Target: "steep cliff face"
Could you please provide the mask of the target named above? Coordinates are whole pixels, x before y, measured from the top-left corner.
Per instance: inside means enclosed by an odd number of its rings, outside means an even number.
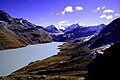
[[[8,45],[4,45],[4,49],[9,49],[9,48],[12,48],[12,45],[10,45],[11,43],[10,43],[11,41],[10,40],[12,40],[14,42],[14,40],[17,41],[16,45],[17,44],[16,47],[20,47],[24,45],[28,45],[29,44],[45,43],[45,42],[51,42],[52,41],[52,38],[49,36],[48,32],[44,30],[44,28],[41,27],[41,28],[40,28],[38,30],[37,25],[33,24],[27,21],[28,21],[21,18],[13,18],[10,15],[5,12],[3,10],[0,10],[0,31],[1,31],[1,34],[5,34],[4,37],[7,37],[7,38],[5,38],[6,41],[10,41],[10,42],[9,42],[10,44],[9,44],[9,46],[11,46],[11,47],[7,47]],[[1,39],[0,39],[3,44],[6,44],[6,42],[4,41],[4,39],[2,39],[3,38],[3,35],[1,35]],[[3,48],[0,48],[0,49],[3,49]],[[2,47],[3,45],[0,46]],[[21,45],[21,46],[18,45]],[[14,46],[15,47],[15,45]],[[15,44],[15,43],[14,43]],[[6,46],[6,47],[5,47]]]

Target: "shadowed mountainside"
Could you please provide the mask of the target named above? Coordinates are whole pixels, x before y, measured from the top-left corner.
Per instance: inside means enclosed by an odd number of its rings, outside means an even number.
[[[120,43],[118,43],[112,46],[108,49],[107,48],[104,52],[104,54],[102,54],[96,57],[96,59],[88,65],[88,75],[85,80],[104,80],[102,79],[106,80],[110,79],[111,80],[115,80],[119,79],[119,76],[117,75],[118,73],[116,72],[120,69],[118,68],[119,66],[119,56],[118,58],[120,51]]]
[[[102,46],[107,44],[111,44],[112,42],[112,44],[118,42],[120,42],[120,18],[118,18],[114,20],[104,28],[101,30],[99,34],[90,40],[88,41],[92,43],[90,46],[90,48],[93,48]]]

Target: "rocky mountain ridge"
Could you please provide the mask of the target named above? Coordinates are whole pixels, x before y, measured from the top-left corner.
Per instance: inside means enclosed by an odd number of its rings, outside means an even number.
[[[0,28],[1,34],[5,34],[6,35],[1,35],[1,40],[0,42],[2,42],[0,46],[1,46],[0,49],[8,49],[13,47],[15,48],[25,46],[29,44],[35,44],[40,43],[51,42],[52,40],[52,39],[48,33],[48,32],[43,29],[44,28],[39,28],[38,30],[37,25],[33,24],[22,18],[13,18],[8,14],[2,10],[0,10]],[[12,46],[12,42],[9,40],[13,40],[13,42],[14,42],[15,39],[15,42],[18,41],[16,42],[18,43],[14,43],[15,44],[15,46]],[[6,40],[7,42],[7,43],[5,42]],[[9,39],[8,37],[9,35]],[[8,47],[9,46],[11,47]]]
[[[83,80],[85,76],[86,76],[88,72],[87,67],[88,64],[92,62],[95,57],[94,57],[95,55],[97,56],[102,55],[100,54],[99,53],[100,52],[98,51],[97,53],[97,49],[98,50],[102,49],[98,47],[96,47],[92,49],[88,46],[88,42],[90,44],[94,43],[90,41],[93,39],[90,40],[85,42],[75,41],[67,43],[64,44],[60,46],[60,52],[56,55],[50,57],[44,60],[40,60],[35,62],[33,62],[19,70],[15,72],[8,76],[14,77],[12,76],[17,77],[19,76],[17,75],[24,75],[28,76],[33,75],[37,75],[41,76],[43,75],[47,76],[43,79],[46,80],[57,79],[61,80],[65,79],[63,80],[81,80],[79,79]],[[120,23],[118,20],[119,20],[119,18],[109,24],[108,26],[112,25],[110,24],[117,21],[116,20],[118,21],[117,25],[118,24]],[[107,28],[108,28],[110,27],[105,27],[103,30]],[[102,31],[98,34],[99,35],[100,35]],[[114,26],[112,29],[114,30]],[[103,50],[103,53],[102,54],[105,52]],[[97,55],[96,54],[98,53],[98,54],[100,55]],[[112,48],[109,49],[112,50]],[[95,38],[94,36],[93,38]],[[102,66],[104,66],[103,64]]]
[[[96,35],[106,26],[103,24],[101,24],[97,26],[86,26],[88,27],[79,26],[79,24],[74,24],[70,26],[65,30],[64,34],[59,35],[53,38],[54,41],[58,41],[62,42],[60,41],[64,42],[74,40],[78,40],[76,39],[80,40],[84,40],[85,37],[94,36],[92,35]]]
[[[76,41],[65,43],[64,44],[59,46],[60,48],[60,53],[59,51],[57,55],[54,55],[48,58],[43,60],[39,60],[34,62],[32,62],[26,66],[14,72],[6,77],[1,77],[0,79],[3,80],[12,80],[10,79],[18,80],[20,79],[25,80],[23,79],[34,80],[38,79],[45,80],[84,80],[84,79],[87,75],[87,73],[89,77],[87,78],[85,79],[92,80],[90,79],[94,80],[98,79],[102,80],[99,74],[95,74],[99,77],[98,78],[94,78],[94,73],[96,73],[96,67],[98,71],[100,71],[99,66],[100,68],[100,65],[105,72],[105,68],[107,68],[108,72],[111,73],[108,67],[107,67],[102,64],[107,63],[110,67],[110,68],[112,67],[110,62],[114,61],[114,60],[110,58],[115,56],[113,54],[113,53],[118,50],[119,50],[119,44],[116,45],[111,47],[107,47],[105,48],[110,48],[102,52],[104,53],[101,53],[97,50],[102,50],[101,46],[102,47],[108,44],[111,45],[112,42],[112,46],[113,45],[120,41],[119,38],[119,30],[120,18],[119,18],[117,19],[116,19],[109,24],[100,31],[100,33],[89,40],[84,42],[82,41]],[[86,68],[89,64],[93,64],[94,65],[90,68]],[[103,58],[100,58],[97,59],[97,57],[101,56],[102,54]],[[114,73],[113,74],[118,70],[113,69]],[[113,39],[113,34],[115,39],[114,41]],[[115,67],[114,68],[118,65],[114,64]],[[98,60],[95,61],[93,60],[96,59]],[[92,70],[94,72],[89,72]],[[92,78],[90,78],[91,74],[92,76]],[[109,57],[106,59],[104,58]],[[101,41],[100,43],[98,42]],[[105,62],[103,61],[106,60]],[[96,64],[98,63],[99,65]],[[117,57],[116,59],[118,59]],[[108,64],[107,62],[108,60]],[[92,62],[94,63],[91,63]],[[101,73],[102,75],[102,72]],[[104,77],[104,74],[103,75]],[[112,74],[111,75],[112,77]]]

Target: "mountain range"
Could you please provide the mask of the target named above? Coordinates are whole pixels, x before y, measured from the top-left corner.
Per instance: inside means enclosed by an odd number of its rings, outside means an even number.
[[[107,25],[102,24],[97,26],[92,26],[84,27],[80,26],[77,24],[71,25],[70,28],[66,29],[68,31],[63,31],[63,34],[52,36],[53,40],[60,41],[67,41],[69,42],[63,44],[59,46],[60,52],[57,54],[43,60],[39,60],[34,62],[29,63],[28,65],[20,69],[5,77],[0,77],[1,80],[13,80],[11,79],[17,80],[21,80],[19,79],[26,80],[76,80],[103,80],[107,80],[109,76],[113,78],[113,80],[116,79],[116,75],[114,76],[112,75],[117,74],[116,71],[118,70],[118,66],[119,60],[118,56],[120,45],[120,34],[119,36],[120,30],[120,18],[117,18],[111,22]],[[6,14],[4,14],[2,18],[0,15],[0,38],[2,42],[0,44],[4,43],[5,46],[7,41],[9,42],[7,44],[16,41],[16,43],[21,44],[22,47],[26,44],[33,44],[41,42],[45,42],[43,40],[47,41],[47,42],[51,41],[51,37],[50,34],[53,33],[57,34],[59,30],[55,28],[56,27],[52,25],[47,28],[46,29],[40,26],[37,26],[23,19],[13,18]],[[95,36],[86,41],[82,41],[80,40],[76,41],[77,38],[85,37],[92,36],[90,35],[95,35]],[[2,13],[3,14],[5,12],[1,11],[0,14]],[[60,38],[63,38],[63,36],[67,37],[63,39]],[[55,29],[52,31],[51,27]],[[13,40],[14,41],[7,40],[9,39]],[[4,17],[6,16],[10,18],[8,18]],[[59,39],[56,37],[60,37]],[[72,41],[68,41],[70,40],[74,40]],[[44,35],[41,34],[45,33],[44,34]],[[45,36],[46,33],[46,38]],[[109,45],[111,46],[106,46]],[[109,74],[108,76],[106,75]]]
[[[109,74],[112,76],[115,72],[116,65],[117,66],[114,61],[113,63],[112,60],[115,61],[114,58],[115,58],[113,53],[117,51],[119,51],[119,47],[120,45],[118,42],[120,41],[117,34],[116,36],[116,29],[118,34],[118,32],[120,32],[118,28],[120,23],[120,18],[117,19],[116,19],[102,29],[99,34],[95,36],[89,40],[84,42],[79,41],[75,41],[62,44],[64,45],[59,46],[60,48],[60,52],[56,55],[54,55],[48,58],[43,60],[39,60],[35,62],[33,62],[22,68],[14,72],[8,76],[6,77],[2,77],[2,79],[10,79],[14,78],[15,80],[20,79],[26,79],[30,80],[31,79],[36,80],[34,79],[52,80],[84,80],[84,78],[87,80],[100,80],[104,78],[108,74]],[[99,36],[104,33],[104,34],[111,31],[112,31],[110,35],[108,35],[107,36],[104,40],[108,40],[108,37],[112,38],[111,37],[111,34],[118,38],[117,40],[113,41],[113,39],[108,43],[106,44],[110,44],[113,43],[111,47],[106,47],[109,49],[104,50],[102,54],[98,51],[100,51],[102,46],[106,43],[102,42],[100,46],[99,43],[97,40],[107,35]],[[99,45],[97,46],[95,46],[91,48],[90,46],[94,45],[93,44]],[[114,73],[111,73],[112,72],[108,69],[111,68],[111,69]],[[114,66],[114,69],[111,67]],[[112,27],[112,28],[109,27],[113,26]],[[115,43],[115,47],[114,45]],[[118,55],[117,53],[116,55]],[[88,65],[88,69],[87,67]],[[107,69],[108,71],[106,71]],[[105,75],[104,73],[105,71]],[[110,72],[108,73],[106,72]]]
[[[85,38],[86,37],[96,35],[106,26],[103,24],[101,24],[97,26],[90,26],[82,27],[84,26],[79,26],[79,24],[74,24],[70,26],[65,29],[64,34],[59,35],[54,37],[53,39],[54,41],[58,41],[62,42],[60,41],[64,42],[78,39],[84,40]]]

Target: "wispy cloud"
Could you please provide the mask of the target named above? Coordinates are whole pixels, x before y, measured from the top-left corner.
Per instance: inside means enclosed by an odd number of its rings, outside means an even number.
[[[115,10],[107,9],[102,12],[104,13],[113,13],[114,11]]]
[[[62,26],[68,22],[68,20],[62,20],[64,21],[59,21],[58,26],[59,24],[59,29],[61,29],[65,30],[65,28],[66,27]]]
[[[100,7],[96,7],[98,8],[92,12],[96,12],[100,10]]]
[[[56,15],[60,15],[60,13],[56,13]]]
[[[52,11],[51,13],[50,11],[50,15],[53,15]]]
[[[113,17],[113,15],[108,15],[110,16],[106,16],[106,19],[112,19]]]
[[[73,7],[72,6],[68,6],[60,13],[64,15],[66,12],[73,12]]]
[[[120,17],[120,14],[118,13],[116,13],[115,16]]]
[[[102,9],[105,9],[105,6],[103,6]]]
[[[78,10],[83,10],[83,7],[79,6],[76,6],[75,9]]]
[[[69,26],[74,23],[70,22],[72,21],[66,20],[61,20],[63,21],[59,21],[58,25],[61,26]]]
[[[42,20],[42,18],[39,19]]]
[[[73,24],[74,24],[74,23],[68,20],[61,20],[63,21],[59,21],[58,26],[59,24],[59,29],[63,29],[63,30],[67,27]]]
[[[108,16],[104,14],[99,17],[100,18],[104,18],[108,19],[108,20],[113,18],[113,15],[108,15]]]
[[[107,15],[102,15],[98,18],[105,18],[106,16]]]
[[[68,21],[61,21],[58,23],[59,25],[60,26]]]

